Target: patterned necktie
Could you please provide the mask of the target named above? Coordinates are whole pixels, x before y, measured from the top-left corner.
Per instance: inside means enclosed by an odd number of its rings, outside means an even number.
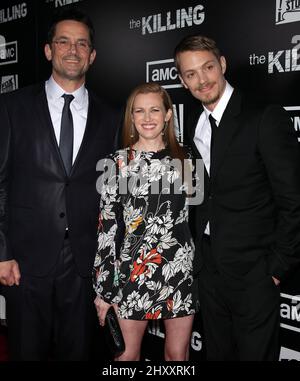
[[[68,175],[70,174],[72,166],[73,150],[73,137],[74,133],[73,128],[73,121],[72,114],[70,108],[70,104],[75,96],[67,94],[62,95],[65,101],[62,113],[61,124],[60,139],[59,146],[62,158],[64,163],[65,169]]]

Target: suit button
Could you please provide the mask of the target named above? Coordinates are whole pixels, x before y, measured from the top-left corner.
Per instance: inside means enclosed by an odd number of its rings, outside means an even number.
[[[62,211],[59,215],[60,218],[64,218],[65,217],[65,213],[63,212]]]
[[[210,201],[212,198],[213,200],[213,195],[211,193],[209,196]]]

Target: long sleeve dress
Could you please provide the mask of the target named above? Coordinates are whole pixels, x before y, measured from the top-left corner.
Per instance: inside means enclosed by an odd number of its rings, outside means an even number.
[[[118,304],[118,313],[120,318],[139,320],[150,319],[166,319],[185,316],[196,313],[198,303],[197,286],[193,278],[194,246],[188,223],[188,199],[185,186],[180,186],[181,182],[180,173],[165,149],[158,152],[149,152],[133,151],[133,157],[128,162],[128,149],[118,151],[107,159],[104,173],[99,186],[101,192],[98,237],[98,246],[94,266],[94,288],[97,294],[107,302]],[[118,249],[119,234],[123,223],[122,243]]]

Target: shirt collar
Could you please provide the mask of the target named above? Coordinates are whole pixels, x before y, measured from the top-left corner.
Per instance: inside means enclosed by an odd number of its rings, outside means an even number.
[[[67,93],[68,94],[72,94],[74,97],[74,101],[73,99],[72,103],[77,110],[81,110],[81,109],[86,107],[87,106],[88,98],[88,94],[87,89],[86,89],[84,84],[82,84],[82,86],[75,91],[71,93]],[[60,101],[62,95],[66,93],[63,89],[57,83],[54,79],[52,75],[46,83],[47,95],[55,101]]]
[[[203,105],[204,109],[207,119],[211,113],[217,123],[217,125],[220,123],[222,116],[226,108],[234,89],[226,80],[226,83],[224,91],[214,110],[212,112],[209,110],[204,106]]]

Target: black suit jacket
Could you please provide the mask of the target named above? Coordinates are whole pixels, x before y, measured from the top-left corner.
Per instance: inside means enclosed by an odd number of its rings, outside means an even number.
[[[211,173],[209,177],[205,170],[205,189],[204,202],[195,208],[195,220],[191,222],[196,225],[196,266],[198,272],[204,262],[201,251],[201,241],[207,222],[209,220],[213,260],[218,270],[230,279],[255,281],[267,273],[281,279],[295,263],[299,263],[300,257],[300,154],[296,134],[285,111],[277,106],[263,106],[255,104],[234,90],[220,122],[215,140],[211,161]],[[186,129],[187,140],[194,150],[196,157],[202,158],[193,141],[197,120],[203,110],[202,105],[191,117]]]
[[[62,247],[67,220],[71,247],[79,273],[83,276],[90,276],[96,251],[96,235],[99,205],[96,184],[97,177],[96,166],[97,161],[115,150],[114,143],[115,133],[118,126],[118,114],[89,92],[89,106],[86,129],[81,146],[69,177],[66,174],[52,124],[47,102],[44,83],[25,88],[1,97],[0,104],[0,260],[16,259],[20,266],[21,272],[37,276],[45,276],[55,264]]]

